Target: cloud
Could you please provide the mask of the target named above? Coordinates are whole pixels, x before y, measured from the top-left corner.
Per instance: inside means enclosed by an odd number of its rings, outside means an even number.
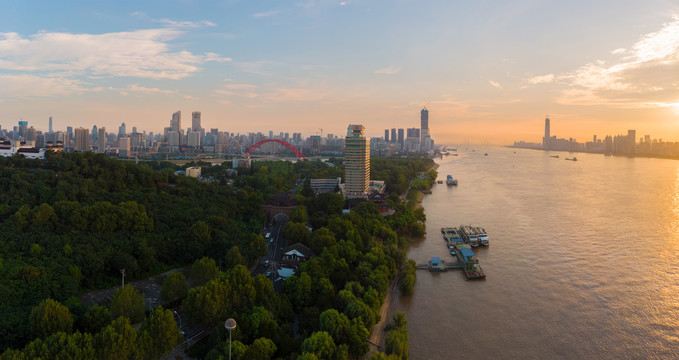
[[[388,67],[376,70],[374,74],[392,75],[397,73],[401,70],[400,69],[393,66],[388,66]]]
[[[618,60],[609,62],[600,60],[586,64],[572,71],[554,77],[556,83],[565,87],[556,99],[558,103],[570,105],[600,105],[621,108],[669,107],[679,99],[679,76],[674,75],[679,73],[679,16],[674,16],[672,21],[663,25],[660,30],[642,36],[629,50],[621,49],[612,50],[612,54],[621,56]],[[541,77],[535,77],[527,80],[530,82]]]
[[[206,20],[199,21],[195,22],[189,21],[178,21],[165,18],[158,19],[149,17],[146,13],[138,11],[131,13],[132,17],[133,16],[146,20],[157,23],[165,24],[166,26],[174,28],[191,28],[212,27],[217,25],[213,22]]]
[[[548,74],[546,75],[539,76],[535,76],[533,77],[528,79],[527,82],[531,84],[539,84],[550,83],[554,81],[555,79],[555,75],[553,74]]]
[[[262,102],[295,102],[318,101],[328,98],[328,92],[320,90],[303,87],[266,87],[267,90],[260,89],[257,85],[242,83],[227,83],[220,89],[213,90],[214,95],[224,103],[230,103],[232,98],[239,98],[256,99]]]
[[[279,13],[279,11],[275,10],[271,10],[273,11],[255,13],[251,15],[251,17],[256,19],[273,16]]]
[[[137,84],[133,84],[124,88],[120,88],[108,87],[107,90],[116,91],[125,96],[129,95],[129,93],[138,93],[154,95],[156,94],[169,95],[173,95],[181,97],[187,99],[193,99],[193,96],[187,95],[175,90],[165,90],[157,88],[151,88],[143,86]]]
[[[171,51],[168,42],[180,36],[183,32],[177,29],[164,28],[160,29],[148,29],[125,32],[97,34],[81,34],[40,32],[25,38],[16,33],[0,33],[0,70],[42,73],[55,73],[59,72],[96,77],[131,77],[157,79],[182,79],[199,70],[199,65],[209,61],[229,61],[229,58],[223,58],[213,53],[201,55],[185,51]]]
[[[338,4],[341,6],[345,6],[349,4],[349,2],[347,1],[342,1]]]
[[[89,90],[84,85],[84,84],[77,80],[55,77],[48,77],[25,74],[18,75],[0,74],[0,99],[37,97],[64,96],[83,93]]]
[[[489,79],[489,83],[493,86],[498,89],[502,89],[502,87],[500,83],[490,80]]]

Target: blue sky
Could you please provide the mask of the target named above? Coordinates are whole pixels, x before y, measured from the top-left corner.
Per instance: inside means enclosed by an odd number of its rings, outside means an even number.
[[[349,123],[363,123],[372,136],[381,136],[385,127],[418,127],[420,106],[428,106],[433,137],[440,143],[466,141],[505,144],[520,139],[539,141],[544,114],[551,115],[553,134],[585,140],[593,135],[622,134],[629,128],[667,140],[679,140],[679,75],[679,45],[679,2],[667,0],[631,1],[360,1],[121,1],[3,2],[0,17],[0,127],[9,128],[22,118],[38,128],[46,129],[48,116],[54,116],[56,128],[98,125],[115,132],[122,121],[141,130],[158,131],[168,125],[172,112],[182,110],[186,128],[192,111],[203,111],[203,127],[239,132],[260,131],[318,133],[342,134]]]

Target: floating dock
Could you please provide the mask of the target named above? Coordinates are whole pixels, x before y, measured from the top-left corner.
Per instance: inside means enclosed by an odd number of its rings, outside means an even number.
[[[463,263],[459,261],[453,262],[445,262],[440,259],[440,257],[433,257],[427,264],[420,264],[416,266],[416,269],[423,270],[428,270],[431,272],[445,272],[449,270],[458,269],[462,269],[465,275],[469,279],[482,279],[486,277],[478,263]],[[460,255],[457,256],[460,258]]]

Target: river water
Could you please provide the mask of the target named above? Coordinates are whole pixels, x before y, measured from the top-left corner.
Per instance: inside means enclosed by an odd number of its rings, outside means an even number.
[[[406,311],[410,336],[410,359],[588,359],[592,358],[619,359],[679,358],[679,160],[609,157],[597,154],[574,154],[491,147],[471,149],[458,148],[459,156],[439,159],[439,180],[450,174],[459,179],[459,186],[434,185],[432,195],[426,195],[422,203],[427,217],[427,237],[409,248],[408,257],[423,264],[433,255],[451,261],[440,231],[440,227],[467,224],[483,226],[489,235],[490,247],[474,249],[487,278],[480,281],[467,281],[460,269],[438,274],[418,270],[414,296],[397,298],[391,311]],[[578,162],[563,160],[576,155]]]

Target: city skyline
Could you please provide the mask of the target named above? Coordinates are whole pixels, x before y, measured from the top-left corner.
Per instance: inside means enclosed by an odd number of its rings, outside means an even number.
[[[39,129],[48,129],[51,116],[54,129],[100,126],[115,130],[123,122],[142,131],[159,132],[168,124],[174,111],[200,111],[202,129],[218,128],[238,133],[294,130],[310,135],[318,132],[342,134],[345,123],[364,123],[370,137],[382,137],[384,129],[416,127],[416,112],[424,106],[431,111],[428,128],[439,144],[462,142],[508,144],[520,139],[539,142],[541,137],[534,124],[546,114],[561,123],[560,132],[584,141],[594,133],[622,133],[631,128],[644,128],[643,133],[662,134],[665,141],[679,141],[679,87],[672,73],[679,73],[679,3],[658,0],[645,2],[582,1],[565,3],[522,1],[509,4],[429,2],[310,1],[302,3],[249,2],[203,3],[119,2],[114,5],[41,2],[39,6],[16,3],[4,6],[0,19],[0,126],[10,128],[22,120]],[[426,26],[408,26],[420,19],[427,19]]]

